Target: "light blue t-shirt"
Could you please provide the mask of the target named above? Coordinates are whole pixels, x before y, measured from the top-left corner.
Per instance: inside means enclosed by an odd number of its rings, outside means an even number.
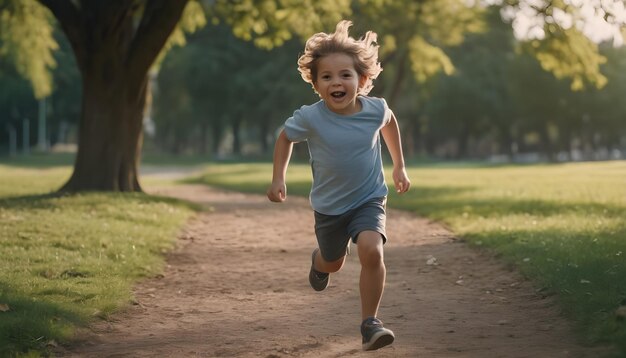
[[[388,123],[391,117],[391,113],[384,99],[364,96],[356,97],[362,103],[362,111],[351,115],[340,115],[329,110],[323,100],[312,105],[304,106],[294,112],[293,116],[285,121],[285,133],[288,139],[293,142],[307,141],[309,150],[313,181],[310,197],[311,205],[315,211],[328,215],[339,215],[359,206],[373,198],[386,196],[388,192],[385,182],[382,163],[380,129]]]

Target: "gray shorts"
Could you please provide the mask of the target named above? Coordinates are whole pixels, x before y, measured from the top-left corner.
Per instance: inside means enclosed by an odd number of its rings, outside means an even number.
[[[386,201],[385,197],[371,199],[362,205],[343,214],[339,215],[326,215],[315,211],[315,231],[321,254],[324,260],[328,262],[336,261],[346,255],[347,246],[351,237],[354,243],[356,243],[360,232],[367,231],[374,231],[380,233],[384,244],[386,240],[385,223],[386,225],[386,214],[385,209]]]

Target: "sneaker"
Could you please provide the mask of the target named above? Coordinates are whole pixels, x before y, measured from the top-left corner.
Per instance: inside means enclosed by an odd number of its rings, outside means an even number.
[[[363,321],[361,328],[361,332],[363,339],[363,350],[368,351],[376,350],[393,343],[395,337],[392,331],[383,327],[383,323],[375,317],[370,317]]]
[[[312,262],[310,271],[309,276],[309,281],[312,288],[317,291],[321,291],[325,289],[329,283],[329,273],[325,273],[318,271],[314,269],[314,263],[315,257],[320,248],[316,248],[312,254]]]

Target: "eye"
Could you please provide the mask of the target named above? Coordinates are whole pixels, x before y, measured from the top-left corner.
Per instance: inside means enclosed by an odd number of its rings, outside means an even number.
[[[322,74],[321,79],[325,80],[329,80],[330,78],[330,76],[328,75],[323,75]]]
[[[345,73],[341,76],[344,78],[351,78],[352,76],[352,74],[348,72],[346,73]]]

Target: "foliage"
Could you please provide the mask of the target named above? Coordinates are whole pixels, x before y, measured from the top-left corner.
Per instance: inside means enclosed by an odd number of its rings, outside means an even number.
[[[183,12],[180,20],[165,44],[153,67],[153,71],[157,71],[160,65],[167,54],[174,46],[185,46],[187,42],[186,38],[186,34],[191,34],[202,28],[208,23],[204,12],[199,2],[193,1],[188,3]]]
[[[60,141],[66,142],[75,142],[76,138],[74,134],[79,119],[81,100],[80,96],[81,88],[80,77],[68,41],[56,30],[55,35],[60,48],[54,52],[54,59],[57,65],[52,73],[53,77],[53,91],[51,95],[45,98],[47,119],[46,124],[47,129],[46,139],[51,146]],[[13,65],[7,62],[8,59],[0,58],[0,121],[0,155],[9,152],[8,134],[11,129],[15,131],[18,154],[23,148],[23,120],[28,118],[30,126],[29,142],[34,144],[37,140],[39,104],[33,95],[31,86],[23,76],[19,75]]]
[[[314,99],[312,92],[298,76],[293,55],[299,51],[301,45],[295,41],[291,41],[279,48],[270,51],[262,50],[250,43],[234,37],[227,26],[218,25],[203,29],[189,38],[187,47],[173,50],[164,62],[159,75],[154,116],[157,127],[156,137],[160,146],[180,153],[192,150],[201,153],[208,152],[205,146],[210,142],[212,155],[217,155],[220,142],[229,129],[237,133],[239,127],[247,126],[250,130],[259,133],[258,137],[247,141],[259,143],[262,150],[268,150],[267,135],[298,106]]]
[[[0,139],[0,147],[8,144],[8,134],[8,129],[12,128],[16,130],[20,130],[22,126],[22,119],[27,118],[32,119],[36,118],[36,102],[32,93],[32,88],[29,82],[20,75],[13,66],[4,59],[0,57],[0,93]]]
[[[234,133],[234,152],[241,151],[246,142],[266,153],[275,128],[298,106],[314,101],[292,70],[302,46],[298,41],[316,31],[331,31],[338,19],[348,17],[354,21],[356,35],[370,29],[378,32],[384,71],[371,94],[385,97],[397,114],[405,130],[410,153],[484,157],[494,153],[515,154],[515,150],[545,152],[549,159],[556,160],[560,152],[583,150],[585,158],[592,159],[594,151],[609,151],[623,147],[624,127],[619,125],[623,103],[618,96],[624,85],[623,48],[614,48],[607,38],[595,38],[582,26],[596,20],[624,31],[619,14],[610,8],[617,2],[538,1],[535,7],[528,0],[438,1],[343,0],[339,1],[220,0],[189,2],[178,24],[161,53],[157,65],[169,51],[172,58],[160,74],[154,118],[161,127],[157,129],[157,142],[174,151],[213,152],[227,134]],[[51,141],[57,140],[61,122],[78,123],[81,85],[68,42],[57,38],[60,49],[57,54],[53,97],[49,106]],[[20,132],[20,120],[35,117],[37,104],[24,91],[24,85],[9,66],[14,56],[1,61],[0,121],[8,122]],[[2,14],[17,26],[15,9],[33,5],[32,1],[2,0]],[[133,9],[136,23],[148,1],[138,1]],[[171,51],[177,45],[189,45],[189,51]],[[592,17],[583,17],[582,5],[591,9]],[[568,16],[575,20],[570,27],[563,22]],[[205,35],[188,35],[202,27]],[[556,75],[556,79],[541,73],[542,69]],[[1,149],[7,148],[4,131]],[[503,25],[500,15],[512,23]],[[577,89],[580,95],[571,94],[571,88]],[[612,32],[616,46],[618,35]]]
[[[571,78],[572,80],[571,86],[572,90],[582,90],[586,79],[598,88],[604,87],[607,83],[607,79],[600,71],[600,65],[606,62],[606,58],[598,53],[598,47],[579,32],[570,29],[554,35],[543,41],[531,41],[526,47],[528,52],[533,53],[545,70],[554,74],[558,79]]]
[[[332,27],[350,12],[350,0],[284,0],[280,1],[272,0],[218,0],[206,7],[213,24],[224,22],[230,26],[236,36],[245,40],[253,40],[256,45],[266,50],[283,44],[295,35],[304,38],[322,29]]]
[[[100,193],[70,196],[57,196],[46,194],[60,185],[69,176],[69,167],[46,169],[20,169],[0,164],[0,257],[0,304],[8,305],[8,311],[0,313],[0,356],[13,356],[19,353],[45,352],[49,346],[69,340],[76,326],[82,326],[95,319],[106,319],[110,314],[131,302],[131,285],[140,278],[158,273],[163,267],[163,252],[170,249],[179,228],[192,213],[191,208],[182,203],[167,199],[138,194],[124,196]]]
[[[423,82],[441,70],[450,75],[454,67],[441,47],[461,44],[466,34],[484,31],[481,16],[485,8],[483,3],[496,4],[502,8],[506,19],[515,23],[521,17],[528,16],[528,10],[535,12],[535,17],[542,19],[541,37],[532,38],[526,49],[535,55],[544,68],[559,77],[571,78],[573,89],[581,89],[585,80],[601,88],[606,81],[598,66],[606,59],[599,54],[589,35],[581,30],[578,24],[597,20],[582,16],[583,8],[568,1],[547,2],[538,8],[534,8],[526,1],[499,1],[467,2],[456,0],[434,1],[334,0],[314,1],[240,0],[236,1],[219,0],[215,1],[193,1],[188,4],[176,29],[165,46],[161,58],[172,46],[185,44],[184,32],[192,33],[209,22],[214,25],[223,22],[229,25],[237,37],[254,41],[256,45],[267,49],[280,46],[295,35],[304,38],[321,29],[329,28],[341,19],[351,15],[351,5],[356,8],[357,15],[369,18],[367,22],[384,34],[389,53],[407,44],[411,68],[418,81]],[[53,40],[49,13],[33,0],[22,1],[2,0],[3,15],[3,53],[12,55],[22,75],[31,80],[38,99],[51,92],[49,68],[55,65],[50,52],[58,47]],[[623,29],[623,22],[613,8],[603,3],[597,7],[606,14],[604,22]],[[567,17],[575,19],[576,27],[554,20]],[[22,40],[33,38],[33,44]]]
[[[626,232],[626,186],[622,185],[626,174],[626,161],[557,165],[509,166],[484,166],[468,164],[437,164],[407,168],[413,184],[409,192],[401,196],[390,194],[388,205],[414,212],[445,223],[475,247],[486,248],[520,270],[536,284],[538,291],[546,295],[555,295],[561,304],[561,309],[575,322],[583,340],[592,343],[606,343],[616,345],[623,355],[626,351],[626,322],[615,314],[620,305],[626,305],[626,281],[620,279],[626,275],[626,241],[622,240]],[[272,164],[242,164],[210,165],[197,182],[250,192],[263,193],[271,178]],[[302,163],[288,167],[288,194],[307,196],[310,189],[310,167]]]
[[[458,69],[452,76],[437,76],[428,83],[428,97],[423,100],[422,117],[412,116],[413,121],[420,121],[420,131],[420,141],[434,142],[438,148],[429,148],[429,154],[438,151],[438,156],[453,157],[457,155],[485,157],[491,153],[507,154],[514,160],[518,153],[544,153],[549,160],[594,159],[594,150],[609,151],[620,146],[620,140],[626,133],[623,128],[617,127],[619,112],[624,113],[623,101],[617,100],[626,81],[621,73],[626,70],[621,59],[626,49],[603,46],[599,49],[601,54],[611,60],[601,67],[608,79],[608,85],[601,90],[588,86],[579,91],[573,92],[567,79],[558,79],[541,69],[539,63],[527,53],[518,51],[511,29],[505,25],[491,12],[487,18],[488,32],[470,35],[462,45],[447,50]],[[452,140],[456,146],[444,146]],[[399,118],[409,117],[409,113],[401,114]],[[611,128],[612,135],[608,134],[606,128]],[[608,158],[611,154],[605,153],[603,158]]]
[[[601,73],[600,65],[607,60],[603,55],[598,53],[597,43],[611,43],[616,47],[623,46],[626,33],[626,11],[623,0],[587,1],[561,0],[554,1],[538,0],[486,0],[487,3],[500,5],[504,19],[511,22],[517,38],[526,43],[523,47],[537,58],[543,68],[552,73],[558,78],[568,78],[572,80],[571,86],[573,90],[581,90],[587,83],[601,89],[606,83],[606,77]]]
[[[19,73],[30,81],[35,97],[39,99],[48,96],[52,91],[52,78],[50,70],[56,66],[52,52],[58,49],[58,45],[53,36],[53,30],[50,13],[35,0],[23,0],[19,1],[7,0],[0,0],[0,57],[9,57]]]
[[[473,138],[493,136],[497,143],[510,141],[509,132],[513,119],[511,107],[515,101],[515,97],[507,95],[507,82],[504,78],[509,78],[508,69],[512,60],[510,56],[513,50],[513,43],[511,33],[498,18],[498,14],[491,11],[485,18],[490,30],[483,33],[469,35],[463,44],[447,50],[457,66],[457,71],[450,76],[438,76],[432,80],[431,97],[423,107],[428,119],[427,127],[421,135],[433,141],[445,142],[451,138],[455,138],[459,146],[457,154],[469,152],[469,141]],[[451,152],[447,156],[455,156]]]
[[[455,67],[441,47],[448,46],[456,46],[463,42],[466,34],[480,32],[484,30],[482,18],[483,9],[478,6],[468,7],[461,1],[456,0],[434,1],[382,1],[360,0],[355,11],[356,15],[361,17],[358,22],[382,35],[381,53],[383,57],[394,57],[396,66],[404,66],[408,63],[417,81],[422,83],[438,73],[443,72],[450,75]]]

